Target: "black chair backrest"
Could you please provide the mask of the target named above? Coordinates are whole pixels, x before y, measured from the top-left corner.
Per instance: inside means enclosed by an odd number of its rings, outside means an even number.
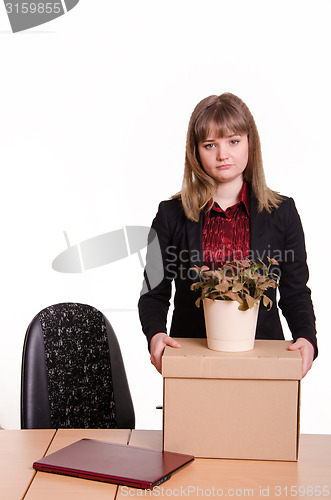
[[[100,311],[88,305],[76,303],[62,303],[47,307],[38,313],[27,328],[23,350],[21,384],[21,429],[44,428],[135,428],[135,415],[120,348],[115,334],[109,321]]]

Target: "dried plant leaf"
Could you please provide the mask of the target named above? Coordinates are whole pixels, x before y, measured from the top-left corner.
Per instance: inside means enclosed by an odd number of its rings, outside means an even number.
[[[270,310],[272,306],[272,302],[270,298],[268,296],[264,295],[263,298],[263,305],[269,310]]]
[[[246,294],[245,297],[248,307],[251,309],[254,307],[255,303],[255,301],[253,297],[252,297],[248,294]]]

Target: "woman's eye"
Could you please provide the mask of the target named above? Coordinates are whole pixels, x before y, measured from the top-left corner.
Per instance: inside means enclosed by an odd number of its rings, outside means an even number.
[[[231,139],[230,144],[235,145],[239,143],[239,140],[232,140]]]
[[[208,144],[204,146],[205,148],[205,149],[209,150],[215,147],[215,144]]]

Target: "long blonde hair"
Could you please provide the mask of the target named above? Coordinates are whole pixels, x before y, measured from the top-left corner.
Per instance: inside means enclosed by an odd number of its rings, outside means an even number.
[[[246,104],[238,97],[230,93],[225,93],[219,96],[213,95],[201,100],[192,113],[187,134],[184,176],[182,190],[173,197],[180,197],[186,215],[190,220],[198,221],[200,212],[214,196],[217,185],[216,181],[205,172],[201,164],[198,151],[198,143],[205,140],[211,128],[211,123],[215,126],[219,137],[223,137],[230,131],[237,134],[247,134],[249,147],[248,163],[244,172],[244,178],[251,187],[254,195],[258,201],[258,211],[265,209],[270,213],[272,209],[278,207],[282,200],[281,196],[267,187],[263,167],[260,139],[254,119]]]

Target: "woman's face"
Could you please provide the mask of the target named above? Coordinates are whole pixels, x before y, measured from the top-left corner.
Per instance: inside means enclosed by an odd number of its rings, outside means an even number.
[[[230,182],[243,174],[248,162],[248,154],[249,150],[247,133],[240,135],[229,131],[225,137],[217,138],[216,130],[213,126],[205,140],[198,143],[198,150],[201,163],[205,172],[215,180],[220,183]]]

